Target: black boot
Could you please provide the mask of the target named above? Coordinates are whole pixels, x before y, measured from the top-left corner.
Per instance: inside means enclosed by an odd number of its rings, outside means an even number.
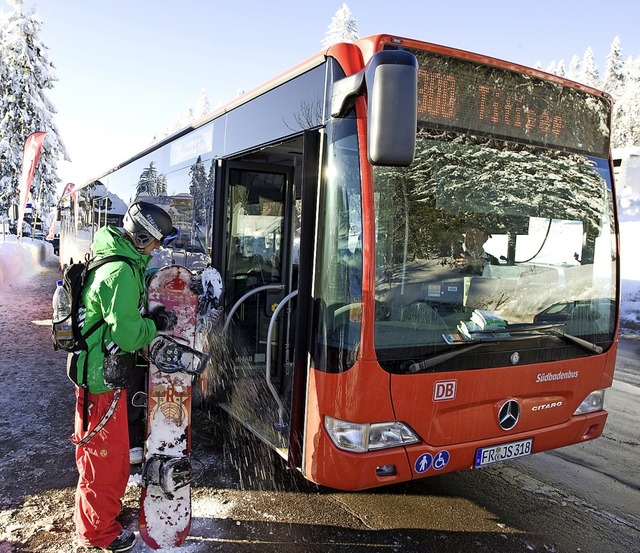
[[[92,547],[91,550],[100,550],[108,552],[124,552],[128,551],[134,547],[136,540],[136,536],[131,530],[123,529],[117,538],[113,541],[106,547]]]

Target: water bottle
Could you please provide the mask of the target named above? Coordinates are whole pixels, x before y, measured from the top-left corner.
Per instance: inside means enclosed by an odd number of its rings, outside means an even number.
[[[52,303],[53,309],[53,325],[56,343],[60,348],[64,349],[73,343],[73,334],[71,312],[71,303],[67,293],[63,287],[63,282],[59,280],[55,291],[53,295]]]

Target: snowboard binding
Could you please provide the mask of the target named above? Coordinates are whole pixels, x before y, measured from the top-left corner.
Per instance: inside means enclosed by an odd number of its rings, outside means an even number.
[[[190,484],[192,480],[192,467],[189,457],[174,457],[157,455],[153,455],[145,463],[142,473],[142,480],[145,487],[152,485],[160,487],[160,488],[167,499],[173,499],[173,494],[181,488]]]
[[[199,375],[205,370],[209,355],[194,349],[177,341],[169,336],[159,335],[154,340],[149,347],[149,359],[161,372],[168,373],[173,373],[181,371],[193,375]]]

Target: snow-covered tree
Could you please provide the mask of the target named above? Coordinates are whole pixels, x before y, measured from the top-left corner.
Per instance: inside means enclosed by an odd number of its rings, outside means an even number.
[[[205,195],[205,218],[206,238],[206,242],[209,246],[212,240],[213,232],[213,212],[215,188],[216,176],[216,161],[212,159],[208,174],[208,183]]]
[[[343,3],[341,8],[336,12],[331,21],[326,32],[325,37],[322,41],[323,47],[327,48],[332,45],[341,42],[353,42],[359,38],[357,20],[353,19],[351,12],[346,3]]]
[[[619,97],[614,97],[615,105],[620,105],[620,109],[616,109],[614,117],[613,146],[618,147],[640,145],[640,56],[635,58],[629,57],[624,66],[624,70],[625,80]]]
[[[627,130],[623,130],[623,125],[627,118],[625,112],[632,107],[627,105],[624,100],[625,92],[625,70],[622,58],[620,43],[620,38],[616,36],[611,46],[611,50],[606,60],[605,71],[602,84],[603,89],[614,98],[613,117],[612,141],[615,146],[626,143]]]
[[[55,201],[56,185],[59,181],[57,173],[58,159],[70,160],[54,122],[55,108],[44,91],[52,88],[57,80],[47,47],[40,38],[41,22],[34,10],[24,13],[23,0],[7,0],[13,11],[6,13],[0,11],[0,213],[18,198],[25,139],[33,132],[47,132],[36,170],[31,192],[37,207],[46,213]]]
[[[200,91],[198,98],[195,105],[193,109],[193,114],[196,119],[200,119],[206,115],[211,111],[210,103],[206,89],[202,88]]]
[[[566,76],[570,79],[576,81],[580,78],[581,66],[580,58],[576,55],[574,55],[570,62],[568,71]]]
[[[193,220],[194,224],[201,225],[205,222],[206,204],[205,205],[208,182],[205,167],[199,155],[195,164],[190,167],[190,186],[189,191],[193,198],[193,210],[194,208]]]
[[[562,58],[558,63],[554,60],[549,64],[545,70],[546,72],[560,76],[565,78],[566,74],[564,65],[564,61]],[[542,67],[540,62],[537,62],[534,68],[541,69]]]
[[[410,257],[436,258],[442,256],[443,245],[456,243],[462,229],[472,226],[490,228],[495,232],[508,232],[510,226],[520,225],[519,217],[511,218],[513,213],[551,219],[583,220],[591,236],[596,234],[600,223],[601,208],[606,192],[603,180],[593,169],[591,162],[583,156],[554,150],[536,151],[506,142],[496,149],[489,139],[465,136],[452,137],[438,131],[419,130],[414,162],[410,169],[375,167],[376,178],[391,208],[385,208],[390,218],[382,223],[397,240],[396,252],[408,252]],[[425,222],[420,231],[405,233],[405,213],[407,209]]]
[[[625,79],[624,70],[624,65],[622,58],[620,40],[619,36],[616,36],[611,46],[611,50],[606,60],[605,70],[603,78],[603,89],[615,97],[621,94]]]
[[[592,48],[588,47],[584,54],[579,79],[582,83],[595,88],[600,88],[601,84],[600,83],[599,75]]]
[[[136,199],[143,195],[153,196],[166,195],[167,191],[167,182],[166,175],[159,173],[158,172],[154,162],[152,161],[147,168],[143,169],[136,187]]]
[[[174,117],[171,124],[161,133],[157,134],[153,139],[152,142],[162,139],[202,118],[211,111],[208,95],[205,88],[201,88],[194,107],[191,104],[183,115],[179,115]]]
[[[589,46],[581,60],[576,54],[572,58],[566,73],[566,78],[606,91],[613,98],[612,131],[612,147],[640,146],[640,56],[636,59],[629,57],[627,61],[623,63],[622,58],[620,37],[616,36],[611,44],[611,48],[606,60],[605,68],[602,80],[600,79],[593,51]],[[562,76],[561,62],[557,64],[553,60],[546,70]],[[536,67],[541,68],[541,63],[537,62]]]

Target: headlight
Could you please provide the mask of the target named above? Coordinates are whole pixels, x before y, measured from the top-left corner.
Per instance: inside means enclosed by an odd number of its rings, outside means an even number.
[[[334,444],[341,449],[354,452],[365,452],[411,444],[420,441],[417,435],[404,423],[396,421],[381,423],[361,424],[344,421],[325,416],[324,422],[325,428]]]
[[[602,390],[597,390],[589,394],[582,402],[578,408],[574,413],[574,415],[577,415],[589,413],[601,410],[604,408],[604,403],[605,389],[600,389]]]

